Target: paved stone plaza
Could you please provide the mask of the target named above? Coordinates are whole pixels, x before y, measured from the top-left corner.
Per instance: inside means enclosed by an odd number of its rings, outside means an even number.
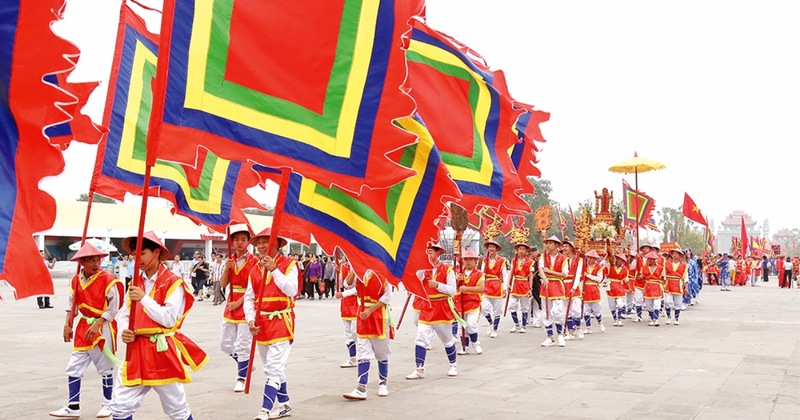
[[[509,334],[510,319],[504,319],[497,339],[486,337],[486,321],[481,319],[481,339],[484,355],[459,356],[459,376],[447,378],[447,361],[441,343],[434,340],[434,350],[428,353],[427,378],[415,382],[403,379],[413,369],[415,327],[405,320],[392,345],[388,398],[377,398],[377,367],[373,362],[368,400],[361,402],[344,400],[340,394],[354,389],[356,370],[337,367],[347,358],[336,300],[297,302],[297,337],[286,370],[295,419],[366,419],[425,418],[431,414],[438,419],[536,418],[591,419],[800,419],[800,290],[779,290],[775,279],[759,288],[738,287],[723,293],[715,286],[705,286],[699,297],[700,304],[682,313],[680,326],[651,327],[626,321],[624,328],[613,327],[604,301],[607,332],[588,335],[584,340],[568,342],[565,348],[539,346],[545,335],[541,329],[529,329],[527,334]],[[2,322],[0,329],[0,419],[47,419],[49,411],[65,405],[68,391],[64,371],[70,348],[61,338],[67,290],[68,263],[60,263],[54,273],[57,297],[52,300],[57,309],[39,310],[34,299],[13,302],[8,287],[0,287]],[[182,330],[208,352],[210,361],[185,388],[195,419],[250,419],[259,411],[264,378],[258,361],[251,395],[233,394],[235,363],[219,350],[219,329],[223,307],[197,301]],[[83,418],[93,418],[100,404],[100,379],[91,366],[82,387]],[[156,393],[149,393],[137,415],[137,419],[164,419]],[[397,320],[405,298],[404,291],[394,295],[393,314]]]

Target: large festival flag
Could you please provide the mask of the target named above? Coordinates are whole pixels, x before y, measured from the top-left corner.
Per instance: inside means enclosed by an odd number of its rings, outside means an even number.
[[[406,54],[408,62],[408,89],[416,103],[418,116],[432,138],[447,168],[463,195],[459,204],[469,212],[477,211],[481,206],[493,207],[501,216],[530,212],[530,207],[520,196],[522,185],[508,152],[517,142],[514,124],[521,110],[514,109],[511,98],[495,87],[496,79],[500,79],[499,85],[505,85],[501,72],[488,70],[464,52],[464,46],[457,41],[428,27],[415,18]]]
[[[327,187],[295,174],[291,176],[278,234],[308,244],[312,235],[327,254],[332,254],[337,246],[341,248],[360,275],[370,268],[385,277],[393,284],[404,283],[407,290],[422,297],[427,297],[415,275],[416,270],[430,268],[425,252],[427,241],[438,237],[438,228],[434,222],[443,212],[445,202],[458,199],[459,193],[430,138],[422,136],[417,143],[389,155],[399,164],[416,171],[416,175],[387,189],[373,190],[367,189],[357,196],[335,187]],[[406,118],[398,123],[408,130],[420,132],[423,128],[415,119]]]
[[[710,250],[711,254],[715,252],[715,245],[714,247],[715,240],[714,236],[710,231],[708,228],[705,230],[706,248]]]
[[[519,103],[515,104],[522,107],[525,111],[519,116],[515,125],[515,129],[517,132],[518,141],[512,148],[510,153],[513,164],[521,180],[524,193],[533,194],[535,193],[533,185],[530,181],[530,177],[541,177],[541,172],[536,165],[539,161],[537,153],[540,149],[536,143],[546,141],[541,132],[540,124],[549,120],[550,114],[540,110],[534,110],[532,106],[524,104]]]
[[[628,223],[640,226],[646,226],[648,221],[655,206],[655,200],[642,191],[637,191],[631,188],[627,182],[623,179],[623,197],[624,217],[625,223]]]
[[[686,192],[685,194],[683,206],[683,212],[684,216],[693,221],[708,227],[708,223],[703,216],[699,208],[695,203],[693,199]]]
[[[91,94],[100,82],[92,82],[72,83],[66,81],[71,68],[68,72],[60,72],[56,74],[49,74],[44,77],[44,81],[63,91],[72,98],[68,101],[56,104],[55,110],[63,115],[67,120],[50,126],[45,129],[45,135],[49,138],[50,143],[64,150],[72,140],[90,144],[97,144],[107,130],[103,127],[96,125],[88,115],[79,112],[87,103]]]
[[[75,65],[64,59],[65,55],[77,56],[77,49],[51,32],[50,26],[54,19],[59,19],[63,0],[3,0],[0,4],[0,136],[0,252],[0,280],[5,280],[14,290],[17,299],[40,294],[52,294],[54,289],[51,278],[38,252],[33,234],[51,228],[55,218],[56,208],[54,199],[37,187],[42,178],[59,174],[65,166],[60,150],[52,145],[42,131],[47,127],[64,122],[67,117],[55,108],[55,103],[66,103],[74,98],[42,80],[47,75],[72,69]]]
[[[289,168],[305,177],[327,185],[332,183],[352,191],[359,191],[362,186],[386,188],[410,176],[412,172],[391,161],[386,154],[412,143],[415,137],[391,124],[394,119],[412,114],[414,103],[400,88],[407,75],[401,35],[409,30],[408,20],[423,11],[423,0],[321,0],[297,2],[256,2],[225,0],[167,0],[165,4],[159,63],[159,84],[155,90],[153,144],[158,157],[183,162],[193,162],[196,153],[191,144],[203,145],[226,159],[242,161],[251,160],[274,168]]]
[[[152,80],[156,72],[157,58],[157,37],[148,32],[142,20],[130,8],[122,6],[117,43],[106,106],[104,126],[109,127],[108,135],[100,145],[96,167],[96,192],[120,200],[124,199],[125,193],[141,194],[143,190],[147,148],[146,139],[152,103]],[[162,197],[172,202],[174,211],[222,233],[230,220],[245,220],[242,208],[261,208],[259,204],[247,194],[246,189],[259,184],[259,176],[246,163],[229,161],[220,157],[202,146],[192,164],[181,164],[157,159],[151,173],[151,195]]]

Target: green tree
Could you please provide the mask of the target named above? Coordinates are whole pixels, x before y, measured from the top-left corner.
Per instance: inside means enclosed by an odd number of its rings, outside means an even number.
[[[552,192],[552,184],[549,180],[530,177],[529,179],[533,186],[536,193],[523,195],[523,199],[527,202],[533,212],[524,214],[523,225],[531,230],[531,234],[528,241],[529,246],[536,247],[541,251],[543,248],[543,238],[535,230],[534,212],[540,207],[549,205],[553,207],[553,213],[550,220],[554,222],[546,232],[546,236],[555,235],[561,236],[557,223],[557,216],[555,211],[558,211],[556,204],[549,196]],[[514,253],[513,246],[503,237],[495,238],[502,248],[501,254],[509,258],[513,257]]]
[[[100,203],[117,204],[118,202],[111,198],[101,195],[97,193],[94,193],[93,200],[94,203]],[[89,202],[89,193],[82,193],[75,201]]]
[[[690,229],[685,232],[682,236],[679,243],[682,249],[688,248],[692,250],[695,255],[701,255],[706,245],[704,227],[699,229]]]

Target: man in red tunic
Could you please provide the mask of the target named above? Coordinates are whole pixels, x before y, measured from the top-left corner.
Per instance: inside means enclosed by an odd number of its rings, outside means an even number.
[[[540,344],[544,347],[548,347],[557,343],[560,347],[565,347],[565,339],[563,335],[563,330],[565,319],[565,290],[563,282],[568,273],[568,265],[565,257],[559,252],[558,248],[561,242],[555,235],[544,240],[545,252],[541,255],[539,265],[542,277],[547,279],[546,284],[541,285],[541,297],[545,305],[545,319],[544,324],[547,334],[547,339]],[[557,342],[553,338],[553,324],[555,324],[557,335]]]
[[[122,304],[123,284],[113,275],[100,269],[101,259],[108,255],[86,242],[71,260],[77,262],[84,268],[72,278],[63,334],[64,342],[73,342],[72,351],[66,370],[68,378],[69,400],[65,407],[49,413],[52,417],[67,418],[80,418],[80,393],[81,381],[90,363],[94,364],[102,380],[103,402],[97,418],[106,418],[112,416],[108,406],[112,397],[113,383],[113,368],[120,362],[115,358],[116,344],[116,324],[114,319]],[[73,325],[77,316],[78,320],[74,331]]]
[[[577,252],[575,245],[566,237],[562,244],[562,249],[566,258],[568,270],[568,274],[564,279],[564,286],[568,301],[571,296],[571,302],[565,303],[569,308],[569,313],[567,313],[565,337],[566,340],[571,340],[576,338],[581,339],[584,337],[584,332],[580,327],[582,322],[581,315],[581,311],[583,304],[582,288],[585,269],[584,259]]]
[[[528,257],[529,247],[527,243],[530,231],[524,228],[513,229],[511,233],[512,242],[516,253],[511,262],[511,273],[509,290],[510,294],[509,298],[509,310],[515,326],[509,331],[512,333],[525,333],[528,321],[528,317],[530,312],[530,301],[533,279],[533,271],[534,263],[532,259]],[[517,311],[521,312],[521,323],[518,315]]]
[[[583,294],[583,306],[584,320],[586,327],[584,332],[591,335],[591,318],[594,317],[599,325],[600,332],[604,332],[605,328],[602,319],[600,284],[605,282],[605,274],[603,266],[600,264],[601,256],[593,249],[584,254],[587,264],[584,277]]]
[[[466,337],[462,337],[462,341],[465,345],[463,349],[458,352],[459,355],[463,355],[468,354],[470,341],[477,355],[483,353],[478,337],[478,327],[479,313],[481,309],[481,295],[484,289],[485,275],[481,271],[476,268],[480,255],[468,248],[463,250],[461,256],[463,263],[463,273],[457,274],[457,290],[454,300],[454,305],[466,322],[466,326],[464,329],[467,335]]]
[[[242,306],[250,272],[257,263],[257,259],[248,251],[252,234],[249,224],[230,224],[228,240],[232,243],[234,253],[226,259],[220,281],[220,288],[224,289],[230,285],[230,289],[228,294],[221,327],[221,337],[220,346],[222,351],[232,357],[237,363],[236,381],[233,389],[235,393],[244,392],[246,374],[249,367],[249,358],[252,336],[248,328]]]
[[[644,256],[646,263],[638,272],[638,279],[644,282],[644,287],[643,291],[645,302],[645,308],[648,312],[651,320],[648,326],[659,326],[659,319],[661,303],[663,295],[664,271],[664,266],[658,263],[661,258],[655,251],[651,251]]]
[[[483,246],[487,249],[487,256],[483,259],[481,271],[485,274],[485,284],[483,295],[482,309],[485,317],[489,323],[489,338],[496,338],[503,309],[503,301],[506,292],[505,289],[510,275],[507,264],[507,260],[497,253],[502,248],[492,237],[488,237]]]
[[[357,322],[357,342],[358,376],[356,388],[352,392],[343,394],[343,398],[355,400],[365,400],[367,396],[367,385],[371,359],[375,359],[378,364],[379,383],[377,396],[384,397],[388,395],[388,376],[390,349],[390,341],[394,336],[394,328],[390,321],[390,305],[392,294],[392,286],[371,270],[367,270],[364,276],[356,281],[354,273],[350,273],[345,282],[345,288],[356,289],[359,304]]]
[[[294,304],[293,297],[297,295],[299,287],[297,263],[294,259],[280,255],[279,248],[286,245],[286,240],[278,237],[273,248],[269,247],[271,229],[267,228],[251,239],[261,257],[260,261],[251,269],[243,304],[247,324],[257,344],[266,378],[262,402],[262,408],[254,420],[264,420],[285,417],[291,415],[285,371],[294,336],[295,315],[293,310]],[[277,408],[275,404],[276,398],[278,402]]]
[[[357,362],[356,355],[357,355],[356,342],[357,335],[356,330],[356,322],[358,307],[358,299],[356,296],[356,288],[345,288],[345,290],[336,290],[335,298],[341,299],[340,306],[340,316],[343,323],[345,343],[348,350],[349,359],[340,365],[341,368],[352,368],[357,366]],[[351,271],[351,267],[345,256],[339,270],[338,274],[343,281],[347,278]]]
[[[456,340],[453,336],[451,325],[456,318],[452,297],[456,291],[456,278],[452,268],[440,262],[439,258],[445,250],[441,245],[429,242],[426,251],[433,270],[418,270],[417,275],[420,280],[426,279],[426,272],[430,272],[430,279],[423,283],[430,301],[422,303],[419,315],[417,335],[415,343],[416,369],[405,378],[410,380],[421,379],[425,376],[425,364],[427,348],[434,333],[438,336],[445,349],[449,363],[448,376],[457,376],[457,358]]]
[[[614,322],[614,326],[623,326],[623,314],[625,310],[626,286],[628,283],[628,275],[629,271],[627,265],[627,255],[620,253],[614,256],[614,264],[606,269],[606,276],[609,281],[609,288],[606,294]]]
[[[198,370],[208,361],[208,355],[179,330],[194,301],[189,287],[162,263],[170,257],[170,253],[154,233],[151,231],[144,233],[139,257],[141,273],[141,283],[130,282],[127,304],[122,307],[117,317],[121,340],[127,344],[127,357],[118,372],[118,378],[114,385],[113,397],[110,406],[115,420],[131,420],[135,411],[140,407],[144,396],[153,388],[159,396],[164,411],[170,419],[179,420],[192,419],[183,384],[191,382],[189,369]],[[122,248],[129,253],[135,253],[137,237],[129,237],[122,240]],[[137,305],[133,313],[132,305]]]
[[[683,303],[684,289],[688,286],[688,265],[685,260],[685,256],[683,252],[679,247],[670,251],[672,258],[665,266],[665,277],[666,281],[665,288],[665,298],[666,324],[670,325],[672,322],[671,316],[674,309],[674,325],[680,325],[679,319]]]

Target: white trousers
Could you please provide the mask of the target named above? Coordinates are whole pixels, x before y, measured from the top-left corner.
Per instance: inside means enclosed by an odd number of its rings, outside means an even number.
[[[86,351],[73,351],[67,364],[66,369],[67,376],[80,378],[84,377],[86,371],[90,363],[94,364],[99,375],[104,376],[113,373],[114,366],[105,356],[98,346]]]
[[[285,372],[291,348],[291,344],[288,340],[268,345],[257,345],[262,362],[267,384],[276,389],[280,389],[281,383],[286,382]]]
[[[356,320],[342,320],[344,328],[344,334],[345,344],[348,345],[351,343],[356,342],[357,338],[356,331]]]
[[[614,316],[616,319],[616,313],[618,309],[624,309],[625,305],[624,298],[621,297],[617,298],[611,297],[607,297],[609,308],[611,312]]]
[[[503,310],[504,299],[500,298],[488,298],[484,297],[482,301],[482,311],[483,315],[491,315],[492,319],[499,318],[502,316]]]
[[[190,410],[186,397],[184,388],[182,383],[174,383],[156,386],[137,386],[127,387],[122,385],[121,369],[118,369],[118,373],[114,383],[112,400],[109,406],[114,418],[126,418],[133,415],[137,409],[141,406],[144,396],[152,389],[157,393],[160,399],[163,411],[171,420],[184,420],[188,418],[190,414]]]
[[[456,341],[452,333],[452,324],[450,323],[429,324],[419,323],[418,326],[415,344],[424,348],[429,348],[434,332],[437,335],[445,348],[455,345]]]
[[[555,323],[556,324],[565,325],[565,300],[561,299],[551,299],[553,300],[548,300],[548,304],[543,301],[543,303],[547,309],[549,306],[549,319],[547,316],[544,321],[544,326],[547,327],[551,326]]]
[[[227,354],[236,355],[236,360],[240,362],[249,361],[249,356],[252,339],[252,335],[249,330],[247,323],[232,323],[223,321],[221,328],[221,336],[220,347],[223,352]]]
[[[673,309],[677,308],[678,309],[682,309],[683,305],[683,296],[678,294],[665,293],[664,298],[664,302],[665,308]]]
[[[581,299],[579,298],[572,298],[571,304],[570,307],[570,313],[567,315],[571,318],[580,318],[582,310],[581,310],[583,303]]]
[[[509,311],[512,313],[519,311],[522,313],[530,313],[531,299],[528,297],[521,297],[511,295],[509,302]]]
[[[465,315],[464,319],[466,323],[466,327],[465,327],[467,334],[478,333],[479,310],[475,310]]]
[[[591,316],[595,317],[602,316],[602,311],[600,302],[585,302],[584,305],[584,316]]]
[[[357,338],[356,344],[357,348],[357,360],[369,360],[373,359],[377,361],[388,361],[391,353],[389,344],[390,340],[389,338],[382,339],[374,338]]]
[[[645,302],[645,308],[648,312],[655,311],[660,311],[661,303],[662,298],[657,298],[655,299],[646,299]]]
[[[634,299],[634,306],[639,307],[643,306],[644,302],[644,289],[635,288]]]

